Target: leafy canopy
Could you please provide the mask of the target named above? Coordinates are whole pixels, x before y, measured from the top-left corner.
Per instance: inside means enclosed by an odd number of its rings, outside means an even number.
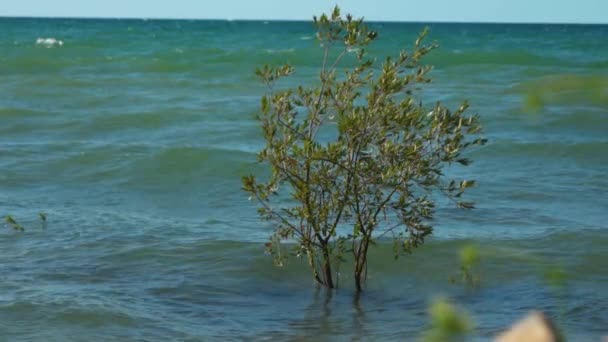
[[[436,195],[444,194],[462,208],[473,208],[473,203],[460,200],[464,190],[476,184],[470,180],[446,180],[442,171],[445,166],[456,163],[466,166],[472,162],[462,155],[469,148],[486,142],[478,136],[481,131],[477,115],[466,115],[467,102],[452,112],[438,102],[428,109],[415,96],[424,84],[431,82],[428,74],[432,67],[421,64],[422,57],[438,46],[424,43],[427,31],[423,32],[415,42],[411,52],[402,51],[395,57],[388,57],[380,64],[367,54],[366,47],[379,36],[364,24],[362,19],[354,19],[350,14],[343,17],[337,6],[331,14],[313,18],[323,53],[318,84],[312,87],[300,86],[294,89],[282,89],[276,84],[295,71],[291,65],[275,67],[265,66],[256,70],[256,74],[268,88],[261,100],[261,111],[258,117],[266,144],[258,154],[258,161],[270,166],[271,176],[265,181],[259,181],[253,176],[243,177],[243,189],[259,202],[261,217],[275,223],[275,231],[266,247],[281,266],[286,255],[281,252],[281,241],[296,241],[293,254],[307,260],[317,282],[331,288],[337,286],[337,271],[347,255],[352,255],[354,278],[357,289],[361,289],[366,274],[368,248],[378,238],[389,236],[395,240],[395,254],[408,253],[422,244],[433,229],[430,221],[434,216]],[[343,70],[340,65],[347,58],[355,60],[355,66]]]

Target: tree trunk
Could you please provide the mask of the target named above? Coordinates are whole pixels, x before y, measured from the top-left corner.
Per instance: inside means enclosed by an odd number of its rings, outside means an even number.
[[[325,281],[325,286],[331,289],[335,288],[333,280],[333,277],[331,265],[331,260],[330,256],[329,247],[326,243],[323,246],[323,270]]]
[[[356,290],[357,292],[361,292],[362,290],[361,271],[360,273],[357,269],[355,272],[355,280]]]
[[[364,271],[365,271],[367,262],[367,254],[369,243],[369,239],[363,238],[360,244],[358,252],[355,256],[355,271],[354,275],[355,279],[355,283],[357,292],[361,292],[363,289],[363,283],[364,285],[366,275]]]
[[[321,248],[323,252],[323,263],[321,266],[321,271],[323,279],[322,285],[326,286],[327,288],[331,289],[335,288],[333,276],[331,268],[331,255],[329,251],[329,245],[325,244]]]

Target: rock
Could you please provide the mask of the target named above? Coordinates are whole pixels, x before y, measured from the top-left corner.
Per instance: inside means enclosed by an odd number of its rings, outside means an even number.
[[[532,312],[524,319],[518,322],[507,331],[499,335],[495,340],[497,342],[555,342],[560,341],[559,335],[553,324],[547,316],[539,312]]]

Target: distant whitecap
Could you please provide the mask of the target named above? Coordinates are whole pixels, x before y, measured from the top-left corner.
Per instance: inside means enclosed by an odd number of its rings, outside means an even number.
[[[36,44],[39,45],[43,45],[47,47],[62,46],[64,45],[63,41],[59,40],[55,38],[39,38],[36,40]]]
[[[291,53],[295,52],[295,48],[289,48],[285,49],[277,49],[279,50],[271,49],[265,49],[264,51],[269,54],[274,54],[287,53]]]

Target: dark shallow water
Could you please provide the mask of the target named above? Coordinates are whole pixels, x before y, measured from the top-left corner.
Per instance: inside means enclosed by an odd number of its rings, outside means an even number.
[[[481,115],[490,144],[470,154],[475,162],[468,172],[480,184],[469,196],[479,204],[475,211],[464,212],[440,206],[433,240],[413,255],[392,262],[391,246],[382,244],[373,252],[368,291],[356,297],[346,273],[342,277],[342,289],[329,293],[315,289],[304,266],[294,260],[286,269],[276,269],[262,250],[270,229],[259,222],[254,207],[240,189],[241,175],[264,172],[253,154],[263,144],[254,119],[262,89],[253,76],[254,67],[266,63],[293,62],[297,71],[292,84],[309,82],[317,71],[320,52],[316,47],[309,23],[198,21],[127,21],[0,19],[0,215],[12,214],[27,228],[24,233],[0,229],[0,340],[206,340],[215,339],[292,340],[413,339],[427,328],[427,306],[435,296],[446,295],[475,318],[477,338],[484,340],[532,309],[548,310],[574,341],[591,341],[608,334],[608,227],[606,223],[608,207],[608,53],[607,26],[487,25],[432,24],[430,35],[442,45],[428,60],[436,66],[434,83],[422,97],[455,105],[467,98]],[[482,286],[474,290],[451,284],[447,279],[458,272],[458,249],[472,241],[479,246],[483,258],[477,270]],[[422,24],[375,24],[382,36],[372,52],[383,56],[411,43]],[[565,285],[554,287],[543,274],[556,267],[567,274]],[[36,44],[38,37],[62,40],[63,46]],[[36,219],[39,211],[48,213],[47,229],[41,229]]]

